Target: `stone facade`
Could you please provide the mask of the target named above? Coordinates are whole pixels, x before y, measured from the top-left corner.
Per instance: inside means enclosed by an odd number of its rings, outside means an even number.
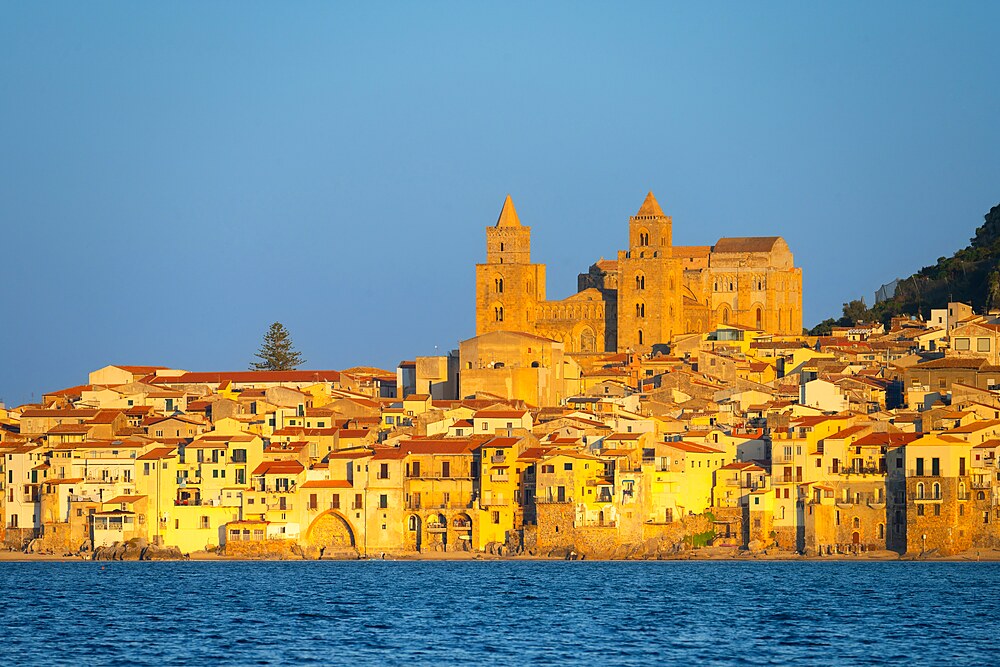
[[[720,324],[738,325],[780,334],[800,334],[802,330],[801,292],[802,276],[785,241],[779,237],[722,238],[713,246],[674,246],[672,242],[672,217],[665,215],[651,192],[637,213],[629,219],[629,250],[618,252],[617,260],[600,260],[578,278],[578,293],[559,302],[545,299],[545,265],[530,263],[530,227],[522,226],[509,196],[505,200],[497,225],[487,228],[487,262],[476,266],[476,315],[477,335],[495,331],[516,331],[531,333],[564,343],[568,353],[634,350],[645,353],[683,333],[706,333]]]

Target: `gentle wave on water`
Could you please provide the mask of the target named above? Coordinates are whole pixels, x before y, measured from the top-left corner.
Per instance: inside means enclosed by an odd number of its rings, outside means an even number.
[[[91,665],[292,664],[652,664],[991,664],[996,660],[990,628],[997,607],[1000,563],[537,562],[523,561],[445,562],[311,562],[0,563],[5,639],[0,645],[0,664]]]

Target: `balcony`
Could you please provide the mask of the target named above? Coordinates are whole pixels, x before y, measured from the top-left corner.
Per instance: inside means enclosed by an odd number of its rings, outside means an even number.
[[[555,497],[553,498],[545,497],[536,497],[535,501],[537,505],[538,504],[560,504],[573,503],[574,501],[572,495],[564,498]]]
[[[464,531],[472,531],[472,521],[467,521],[455,520],[452,525],[455,530]]]
[[[427,523],[427,531],[431,533],[445,533],[447,530],[447,525],[440,523]]]
[[[503,454],[495,454],[490,458],[490,462],[494,464],[503,464],[506,460],[506,456]]]
[[[777,475],[772,478],[775,483],[802,483],[803,479],[801,475]]]
[[[989,480],[990,479],[983,478],[979,479],[974,479],[971,483],[971,488],[975,490],[987,490],[991,488],[991,484]]]
[[[827,468],[829,474],[849,476],[854,475],[864,476],[865,475],[886,475],[886,470],[878,466],[862,466],[860,467],[840,467],[836,468],[830,467]]]
[[[502,475],[490,474],[490,482],[503,483],[507,483],[510,481],[510,477],[507,475]]]

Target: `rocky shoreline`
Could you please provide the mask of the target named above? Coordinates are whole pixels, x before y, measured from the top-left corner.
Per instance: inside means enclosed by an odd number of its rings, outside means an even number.
[[[759,561],[764,562],[893,562],[929,561],[936,562],[1000,562],[1000,550],[980,549],[954,555],[944,556],[935,553],[902,555],[889,551],[875,551],[858,554],[841,554],[818,556],[779,551],[752,552],[730,548],[710,547],[689,550],[673,554],[639,555],[627,555],[623,557],[593,557],[578,553],[571,549],[560,548],[546,554],[487,552],[436,552],[416,554],[375,554],[365,557],[354,554],[307,553],[301,549],[280,557],[271,556],[251,557],[244,555],[227,555],[222,551],[201,551],[185,554],[175,547],[160,547],[139,538],[89,551],[62,554],[26,551],[0,551],[0,561],[12,562],[131,561],[223,561],[237,562],[258,561],[267,562],[325,560],[454,561],[576,561],[623,562],[656,561],[673,562],[692,561],[735,562]]]

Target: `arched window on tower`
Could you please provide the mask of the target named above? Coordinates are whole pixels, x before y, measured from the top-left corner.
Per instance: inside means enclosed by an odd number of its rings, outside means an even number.
[[[644,303],[636,303],[636,317],[640,318],[644,318],[645,314]]]
[[[643,344],[643,332],[640,328],[640,330],[638,330],[638,344],[641,345]]]
[[[756,310],[756,327],[758,330],[762,329],[762,310],[759,306]]]
[[[635,278],[636,286],[636,290],[644,290],[645,284],[644,275],[638,273]]]
[[[503,278],[496,278],[495,281],[495,289],[497,293],[504,293],[504,282]]]
[[[647,230],[643,229],[639,231],[639,246],[649,246],[649,234]]]
[[[500,251],[504,251],[505,247],[504,243],[502,241],[500,244]]]
[[[498,306],[494,308],[495,312],[495,320],[498,322],[503,322],[504,318],[503,306]]]

